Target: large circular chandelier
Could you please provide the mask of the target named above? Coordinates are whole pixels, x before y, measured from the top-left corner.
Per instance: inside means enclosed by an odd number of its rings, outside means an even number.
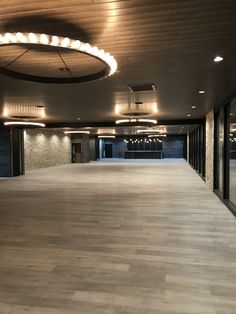
[[[10,33],[9,32],[2,35],[0,35],[0,46],[9,45],[25,45],[28,49],[24,52],[26,53],[35,45],[49,46],[57,48],[62,48],[67,49],[88,55],[102,62],[105,66],[105,68],[96,73],[80,76],[73,76],[69,68],[65,65],[65,70],[69,71],[72,77],[54,77],[38,76],[15,71],[10,69],[6,67],[1,67],[0,72],[9,76],[26,80],[41,82],[46,83],[71,83],[84,82],[107,77],[115,73],[117,68],[117,63],[114,57],[104,50],[85,42],[78,40],[60,36],[36,33],[20,33],[22,32]],[[18,59],[22,56],[20,54],[19,58],[16,58],[13,62]]]

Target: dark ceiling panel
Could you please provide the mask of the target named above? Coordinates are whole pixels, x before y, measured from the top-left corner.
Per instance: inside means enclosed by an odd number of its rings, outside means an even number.
[[[157,111],[149,115],[159,120],[188,119],[198,119],[204,117],[205,113],[222,101],[236,89],[236,1],[200,0],[128,0],[124,1],[98,0],[73,0],[41,1],[1,0],[0,31],[23,31],[55,34],[85,40],[110,52],[118,60],[118,72],[107,79],[86,83],[66,85],[50,85],[16,80],[0,75],[0,111],[9,106],[45,105],[45,121],[53,123],[60,122],[77,122],[77,117],[81,118],[80,122],[112,122],[122,116],[115,112],[116,105],[129,106],[132,100],[127,85],[154,83],[157,89],[151,98],[157,103]],[[59,76],[60,60],[46,52],[44,57],[41,52],[34,51],[32,59],[26,56],[16,67],[23,72],[25,60],[25,68],[32,73],[35,69],[44,74],[46,70]],[[68,54],[64,57],[75,73],[84,73],[100,66],[93,62],[87,62]],[[4,64],[4,58],[10,61],[21,47],[12,49],[5,53],[2,46],[0,50],[0,65]],[[224,61],[218,64],[212,62],[216,54],[224,55]],[[199,95],[197,90],[206,90],[205,94]]]

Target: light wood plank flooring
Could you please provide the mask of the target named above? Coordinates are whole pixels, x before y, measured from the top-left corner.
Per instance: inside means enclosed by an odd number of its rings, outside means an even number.
[[[17,314],[26,313],[39,314],[168,314],[236,314],[236,219],[213,193],[209,192],[200,177],[182,160],[165,160],[155,162],[96,162],[88,164],[76,164],[32,171],[25,176],[6,180],[0,180],[0,314]]]

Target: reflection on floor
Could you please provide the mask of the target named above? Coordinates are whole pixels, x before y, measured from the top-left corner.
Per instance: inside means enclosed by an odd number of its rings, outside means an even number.
[[[229,178],[230,184],[230,199],[236,206],[236,160],[231,159],[230,162],[230,174]]]
[[[88,164],[75,164],[28,172],[26,176],[13,179],[0,181],[0,279],[0,313],[61,314],[180,314],[234,314],[236,306],[236,221],[230,212],[213,193],[209,192],[200,177],[183,161],[173,161],[160,160],[156,162],[96,162]]]

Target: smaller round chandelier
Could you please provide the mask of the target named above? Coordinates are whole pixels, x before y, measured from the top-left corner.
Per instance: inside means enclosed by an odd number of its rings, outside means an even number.
[[[156,129],[147,129],[143,130],[137,130],[137,133],[142,134],[142,133],[145,134],[154,133],[158,133],[158,134],[162,133],[160,130]]]
[[[164,134],[151,134],[153,135],[148,135],[148,138],[154,138],[165,137],[168,135]]]
[[[133,117],[128,119],[124,119],[116,120],[115,123],[118,124],[136,124],[138,123],[157,124],[158,121],[154,119],[138,118],[133,118]]]
[[[90,131],[77,130],[74,130],[70,131],[64,131],[64,134],[90,134]]]
[[[8,126],[23,126],[27,127],[27,126],[31,127],[29,126],[38,127],[45,127],[45,125],[46,124],[37,122],[23,121],[7,121],[3,123],[5,124],[3,125]]]
[[[103,138],[115,138],[115,135],[99,135],[98,138],[102,139]]]

